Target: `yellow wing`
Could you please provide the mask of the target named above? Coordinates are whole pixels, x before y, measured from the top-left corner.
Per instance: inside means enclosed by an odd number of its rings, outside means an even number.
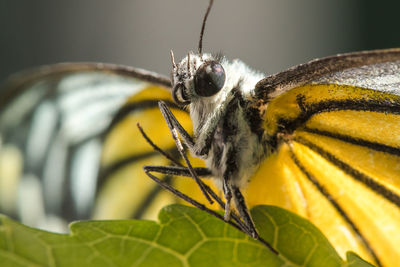
[[[274,98],[267,105],[265,115],[265,128],[272,144],[277,143],[277,150],[266,160],[250,183],[247,192],[247,200],[250,205],[269,203],[289,209],[307,218],[320,228],[343,257],[346,251],[351,250],[370,260],[385,266],[396,266],[400,260],[400,171],[400,61],[373,64],[332,73],[308,82],[301,86],[287,90]]]

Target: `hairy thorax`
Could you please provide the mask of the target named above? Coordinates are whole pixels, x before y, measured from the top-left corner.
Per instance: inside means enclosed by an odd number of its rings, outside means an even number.
[[[198,122],[194,127],[194,135],[196,142],[196,156],[200,156],[205,160],[207,167],[211,170],[217,186],[221,187],[222,183],[223,175],[230,175],[229,179],[232,184],[240,188],[246,185],[253,174],[256,170],[264,154],[264,149],[259,136],[252,131],[246,113],[246,107],[241,105],[237,97],[228,97],[224,100],[228,107],[221,109],[215,108],[211,101],[200,101],[192,103],[191,110],[192,120]],[[209,149],[206,153],[200,150],[206,146],[208,141],[211,144]],[[214,123],[216,124],[213,132],[210,132]],[[219,115],[215,113],[225,111]]]

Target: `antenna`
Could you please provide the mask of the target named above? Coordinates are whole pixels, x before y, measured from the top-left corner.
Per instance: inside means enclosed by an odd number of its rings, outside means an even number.
[[[176,65],[174,57],[174,54],[172,50],[170,50],[170,53],[172,64],[173,69],[176,69],[177,66]]]
[[[198,47],[198,51],[200,55],[201,58],[202,54],[202,46],[203,38],[205,27],[206,21],[214,1],[212,0],[210,0],[209,4],[204,17],[203,19],[202,26],[200,34],[200,38]]]

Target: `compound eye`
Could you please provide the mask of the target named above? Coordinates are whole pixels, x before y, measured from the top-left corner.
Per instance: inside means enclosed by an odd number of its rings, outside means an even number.
[[[221,64],[215,61],[209,61],[201,65],[196,72],[194,79],[194,88],[197,95],[207,97],[214,95],[220,91],[224,85],[226,76],[225,77],[225,72]]]

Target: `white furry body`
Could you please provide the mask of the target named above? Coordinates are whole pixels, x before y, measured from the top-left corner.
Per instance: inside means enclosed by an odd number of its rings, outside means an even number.
[[[212,171],[216,183],[221,189],[223,175],[227,173],[228,168],[233,168],[229,178],[230,184],[240,188],[246,185],[250,177],[255,171],[264,155],[264,149],[260,138],[251,129],[248,122],[243,108],[239,105],[233,90],[239,91],[239,93],[244,100],[250,100],[253,95],[256,83],[265,76],[252,70],[239,60],[229,61],[223,58],[219,61],[225,71],[226,79],[223,88],[215,95],[208,97],[199,97],[194,94],[193,85],[193,77],[197,68],[204,62],[213,57],[207,54],[202,55],[202,59],[197,55],[190,54],[190,63],[188,64],[188,56],[179,63],[177,73],[173,73],[175,78],[179,78],[185,75],[190,78],[183,79],[184,84],[191,99],[190,108],[190,114],[193,125],[194,133],[194,145],[192,153],[203,158],[206,162],[208,168]],[[233,151],[235,152],[235,168],[229,164],[233,161],[228,156]],[[206,153],[202,152],[209,138],[212,138],[211,145]]]

